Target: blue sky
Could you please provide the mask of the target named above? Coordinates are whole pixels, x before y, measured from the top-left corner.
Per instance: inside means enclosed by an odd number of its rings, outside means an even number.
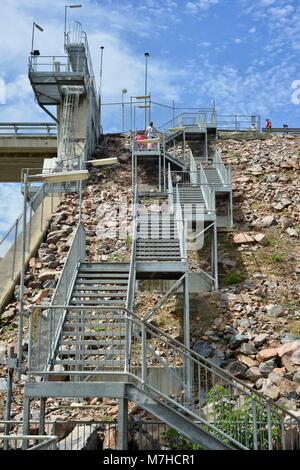
[[[299,126],[300,106],[292,103],[292,81],[300,79],[299,61],[300,45],[300,2],[295,0],[201,0],[190,1],[180,0],[100,0],[82,0],[82,9],[68,10],[68,23],[74,20],[80,20],[88,34],[95,72],[99,76],[100,45],[104,45],[103,102],[119,101],[122,88],[128,88],[128,96],[143,93],[144,83],[144,51],[149,52],[149,88],[155,101],[171,104],[174,99],[177,106],[208,106],[215,98],[218,111],[223,114],[261,114],[262,118],[271,117],[274,126],[282,126],[283,122],[288,122],[290,126]],[[48,120],[47,115],[35,104],[27,77],[27,58],[30,51],[32,20],[41,25],[46,31],[36,33],[35,46],[44,55],[63,54],[64,0],[1,0],[0,33],[0,79],[6,83],[6,104],[0,104],[0,121]],[[113,107],[107,107],[104,113],[103,124],[106,129],[117,129],[121,126],[120,111]],[[16,214],[12,214],[0,211],[0,228],[6,226]],[[154,109],[154,121],[161,124],[167,115],[161,115]],[[6,186],[0,185],[0,196],[5,197]],[[10,197],[13,188],[9,186]]]

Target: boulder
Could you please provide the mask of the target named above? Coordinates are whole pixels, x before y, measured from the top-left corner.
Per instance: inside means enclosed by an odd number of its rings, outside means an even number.
[[[199,340],[194,344],[193,349],[196,353],[205,358],[208,358],[214,355],[214,350],[210,343],[207,342],[203,340]]]
[[[264,333],[255,336],[253,341],[254,341],[255,346],[259,347],[263,345],[268,338],[269,335]]]
[[[276,357],[277,355],[277,349],[275,348],[270,348],[266,349],[260,350],[256,357],[257,361],[261,363],[272,359]]]
[[[291,354],[300,348],[300,341],[294,341],[292,342],[283,344],[283,345],[277,348],[277,354],[280,358],[281,357],[286,354]]]
[[[259,365],[259,369],[261,373],[264,377],[267,377],[273,370],[276,366],[276,361],[273,359],[267,361],[262,363]]]
[[[294,365],[299,366],[300,366],[300,348],[296,350],[292,355],[291,360]]]
[[[294,374],[293,378],[293,382],[297,383],[295,384],[300,384],[300,369],[298,369],[298,371]]]
[[[250,367],[247,371],[245,375],[245,379],[249,380],[253,382],[255,382],[259,379],[262,378],[262,375],[258,367]]]
[[[255,242],[254,238],[245,232],[243,232],[236,234],[234,237],[234,243],[237,244],[250,244]]]
[[[247,367],[247,366],[237,361],[233,361],[235,362],[231,362],[226,368],[227,372],[232,375],[236,377],[244,378],[248,368]]]
[[[284,311],[283,307],[279,305],[270,304],[265,307],[268,316],[270,316],[276,318],[283,316]]]
[[[248,337],[244,335],[239,334],[232,337],[231,338],[229,342],[229,347],[234,350],[238,348],[241,344],[249,341],[249,339]]]

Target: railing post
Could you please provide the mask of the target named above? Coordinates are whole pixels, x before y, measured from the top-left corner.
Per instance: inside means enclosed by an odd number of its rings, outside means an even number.
[[[253,450],[258,450],[258,445],[257,426],[257,406],[256,397],[252,397],[252,420],[253,438]]]
[[[28,183],[28,175],[27,170],[25,170],[23,176],[24,189],[23,212],[23,231],[22,235],[21,264],[20,287],[20,302],[19,313],[18,336],[18,344],[17,367],[17,379],[20,380],[21,376],[22,360],[23,356],[22,351],[23,329],[24,315],[24,290],[25,268],[25,263],[26,241],[27,203]]]
[[[142,327],[141,325],[142,332],[141,330],[142,354],[142,368],[141,375],[142,381],[145,385],[147,382],[147,357],[146,338],[146,327],[144,322],[142,322]]]
[[[268,450],[273,450],[272,433],[272,418],[271,414],[270,403],[268,403],[267,406],[267,417],[268,435]]]
[[[13,253],[12,273],[12,275],[11,279],[13,280],[14,276],[15,265],[16,257],[17,242],[18,230],[19,219],[16,219],[15,228],[14,242]]]

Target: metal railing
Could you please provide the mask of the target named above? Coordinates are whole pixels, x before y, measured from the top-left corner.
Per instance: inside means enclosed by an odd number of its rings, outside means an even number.
[[[31,451],[36,450],[57,450],[57,444],[58,438],[55,436],[49,436],[41,435],[43,436],[35,435],[13,435],[15,434],[7,435],[0,435],[0,443],[3,442],[3,446],[5,450],[21,450],[23,447],[23,443],[26,442],[28,448],[26,449]],[[1,443],[0,448],[1,450]]]
[[[193,185],[198,185],[198,180],[197,169],[195,161],[193,156],[191,153],[190,158],[190,180]]]
[[[178,116],[174,117],[159,127],[162,132],[170,133],[181,129],[188,128],[206,128],[212,126],[216,124],[216,115],[215,110],[212,108],[210,109],[199,110],[199,112],[188,112],[180,113]]]
[[[126,305],[126,309],[129,311],[133,311],[134,303],[135,292],[136,276],[136,256],[137,234],[137,218],[138,196],[138,192],[137,185],[136,183],[133,195],[132,204],[133,209],[132,212],[132,238],[131,251],[130,266],[129,271],[127,292]],[[127,320],[127,313],[126,315],[126,359],[125,363],[126,367],[129,367],[131,353],[132,335],[132,323]]]
[[[0,122],[0,136],[46,136],[51,136],[55,137],[57,133],[57,127],[56,123],[46,123],[32,122],[34,123],[26,122],[17,122],[13,123],[9,122]]]
[[[45,446],[45,450],[81,450],[88,444],[92,438],[92,450],[117,450],[118,421],[114,420],[92,420],[88,421],[84,420],[69,419],[63,420],[57,419],[53,421],[45,421],[45,436],[41,436],[46,442],[37,444],[36,436],[31,435],[23,437],[23,425],[22,421],[11,421],[7,422],[1,421],[0,426],[9,425],[13,432],[12,436],[5,436],[6,450],[22,449],[23,441],[29,439],[29,444],[35,444],[27,450],[38,450],[36,446]],[[128,423],[128,446],[129,450],[169,449],[180,450],[190,449],[193,444],[176,432],[163,422],[158,420],[148,421],[143,420],[133,421]],[[30,428],[38,428],[40,423],[37,421],[30,421]],[[0,450],[1,446],[2,436],[0,432]],[[96,439],[93,438],[96,434]]]
[[[94,331],[100,331],[101,325],[111,325],[111,327],[102,327],[101,344],[111,344],[112,327],[116,333],[124,328],[124,317],[127,312],[128,322],[132,322],[132,343],[128,379],[144,390],[154,399],[164,403],[176,413],[190,418],[204,430],[231,446],[238,449],[270,450],[275,449],[300,448],[300,419],[258,392],[252,389],[214,364],[183,345],[166,333],[124,309],[115,310],[102,307],[68,307],[69,312],[76,312],[83,328],[92,338],[91,321],[91,312],[94,312]],[[94,358],[91,358],[91,350],[87,349],[81,351],[81,356],[74,360],[68,371],[58,372],[67,375],[102,375],[114,373],[117,381],[117,374],[126,372],[125,366],[98,358],[96,349]],[[38,321],[42,318],[45,307],[39,306]],[[35,341],[45,341],[45,335],[35,336]],[[32,370],[32,363],[29,363],[29,373],[39,373],[39,370]],[[32,327],[28,346],[32,349]],[[91,361],[87,364],[85,358],[88,350]],[[54,316],[58,309],[47,307]],[[126,360],[120,353],[120,359]],[[76,350],[72,355],[76,356]]]
[[[181,204],[178,185],[176,185],[176,203],[174,206],[174,217],[177,225],[177,229],[180,248],[180,252],[182,261],[184,261],[187,259],[186,242],[186,225],[183,217]]]
[[[225,165],[217,149],[215,149],[213,156],[213,164],[215,167],[218,173],[222,183],[225,185],[231,185],[231,169],[229,164]]]
[[[26,252],[30,253],[33,245],[39,240],[35,240],[35,235],[42,232],[48,219],[55,211],[58,201],[58,185],[44,184],[38,188],[36,193],[31,201],[26,204],[26,220],[28,221],[26,225]],[[23,226],[23,222],[24,212],[16,220],[8,230],[0,239],[0,266],[4,265],[7,278],[13,280],[19,273],[21,266],[21,249]]]
[[[200,184],[200,188],[202,192],[206,207],[206,209],[208,213],[212,213],[216,211],[215,204],[215,195],[214,190],[209,184],[204,170],[202,164],[200,164],[200,166],[198,170],[198,180]]]
[[[30,325],[31,330],[30,334],[34,336],[36,333],[36,327],[38,322],[39,334],[43,336],[43,340],[39,344],[37,355],[39,365],[43,367],[50,370],[55,353],[60,339],[61,331],[65,320],[66,312],[66,308],[61,308],[55,309],[55,315],[52,315],[52,311],[44,311],[37,323],[36,318],[37,312],[34,308],[31,317],[32,321]],[[83,224],[81,222],[75,231],[73,241],[68,253],[64,266],[51,301],[51,307],[56,307],[56,305],[68,305],[80,262],[84,261],[85,253],[85,232]],[[31,352],[32,358],[37,357],[33,346]],[[30,356],[29,362],[32,360]]]
[[[217,126],[218,130],[223,131],[260,131],[261,127],[261,122],[260,115],[221,115],[217,114]]]
[[[161,143],[159,139],[148,139],[146,138],[142,140],[137,140],[137,139],[133,137],[132,140],[133,152],[136,154],[140,154],[138,153],[144,154],[146,151],[146,153],[151,152],[151,151],[156,153],[159,152],[160,154],[160,147]]]
[[[53,73],[57,75],[62,74],[87,75],[88,71],[87,66],[85,62],[79,60],[74,62],[69,56],[29,56],[29,73]]]
[[[172,176],[170,167],[170,163],[168,166],[168,177],[167,182],[168,182],[167,186],[168,194],[168,203],[170,214],[173,214],[174,212],[174,189],[172,181]]]

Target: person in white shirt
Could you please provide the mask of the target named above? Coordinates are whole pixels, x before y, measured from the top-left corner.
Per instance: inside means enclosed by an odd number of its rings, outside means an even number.
[[[147,127],[146,130],[146,135],[147,139],[155,139],[156,137],[156,133],[157,133],[155,128],[154,127],[152,120]],[[149,150],[153,149],[153,144],[148,144],[148,150]]]

